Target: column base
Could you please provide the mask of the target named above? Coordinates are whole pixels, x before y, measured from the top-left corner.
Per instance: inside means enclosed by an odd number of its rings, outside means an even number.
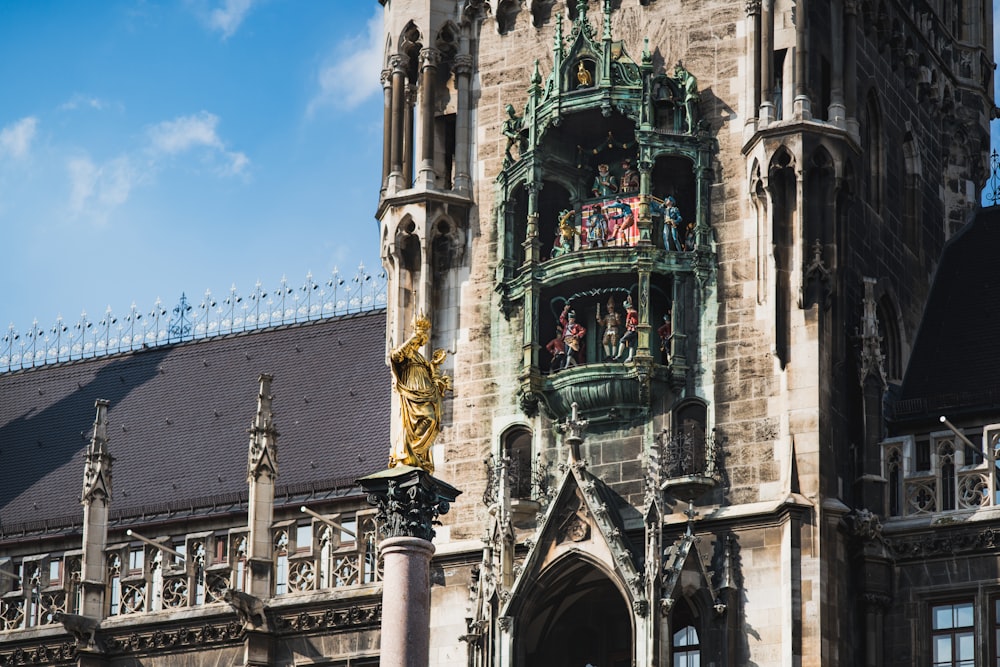
[[[793,101],[793,112],[795,117],[802,120],[808,120],[812,119],[811,108],[811,100],[806,96],[796,96]]]
[[[828,121],[832,123],[841,130],[847,130],[846,107],[843,103],[832,103],[828,108]]]

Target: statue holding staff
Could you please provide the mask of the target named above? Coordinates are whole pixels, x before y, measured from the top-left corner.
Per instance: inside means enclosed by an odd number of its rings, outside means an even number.
[[[429,341],[430,321],[422,314],[414,322],[414,332],[406,342],[391,351],[390,362],[393,378],[393,389],[399,395],[402,429],[390,453],[389,468],[404,465],[422,468],[431,475],[434,471],[431,448],[441,428],[442,402],[444,392],[452,389],[452,382],[450,377],[441,373],[440,368],[448,354],[442,349],[435,350],[429,362],[419,351]]]

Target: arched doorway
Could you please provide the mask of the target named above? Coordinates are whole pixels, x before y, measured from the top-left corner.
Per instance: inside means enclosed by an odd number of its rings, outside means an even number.
[[[578,556],[568,556],[568,562],[549,568],[532,587],[518,620],[516,637],[518,664],[528,667],[627,667],[632,664],[633,648],[633,628],[631,612],[622,593],[600,568]]]

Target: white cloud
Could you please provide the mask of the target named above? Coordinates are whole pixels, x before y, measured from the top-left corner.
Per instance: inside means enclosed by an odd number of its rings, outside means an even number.
[[[164,121],[150,128],[149,135],[154,149],[165,154],[176,154],[196,147],[203,146],[222,149],[222,143],[216,133],[216,128],[219,118],[205,110],[195,115],[179,117],[170,121]]]
[[[5,155],[15,158],[23,158],[27,156],[38,125],[38,119],[33,116],[29,116],[13,123],[0,130],[0,157]]]
[[[104,224],[112,212],[127,201],[132,189],[140,178],[138,172],[126,156],[117,157],[101,165],[96,165],[88,156],[70,158],[66,164],[70,182],[70,213],[76,217],[87,217],[100,224]]]
[[[217,116],[206,111],[202,111],[197,114],[179,117],[173,120],[162,122],[150,128],[148,133],[154,153],[165,155],[174,155],[198,148],[210,149],[211,153],[222,157],[227,162],[221,170],[224,175],[237,175],[243,173],[251,160],[242,152],[228,150],[216,131],[219,120]]]
[[[207,23],[211,29],[221,31],[224,40],[235,34],[239,27],[254,3],[254,0],[223,0],[222,5],[214,9],[208,14]]]
[[[380,75],[383,58],[383,24],[381,10],[377,10],[367,24],[367,34],[354,37],[338,45],[337,52],[317,74],[318,90],[307,107],[307,115],[312,116],[319,108],[328,107],[340,109],[353,109],[373,95],[381,91]]]
[[[104,110],[108,105],[101,99],[94,97],[90,97],[77,93],[71,99],[59,106],[59,110],[75,110],[82,107],[88,107],[95,110]]]

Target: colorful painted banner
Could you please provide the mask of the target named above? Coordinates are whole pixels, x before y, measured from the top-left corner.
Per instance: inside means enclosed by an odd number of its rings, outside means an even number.
[[[634,195],[606,198],[582,205],[581,248],[636,246],[640,237],[637,220],[639,209],[639,195]]]

